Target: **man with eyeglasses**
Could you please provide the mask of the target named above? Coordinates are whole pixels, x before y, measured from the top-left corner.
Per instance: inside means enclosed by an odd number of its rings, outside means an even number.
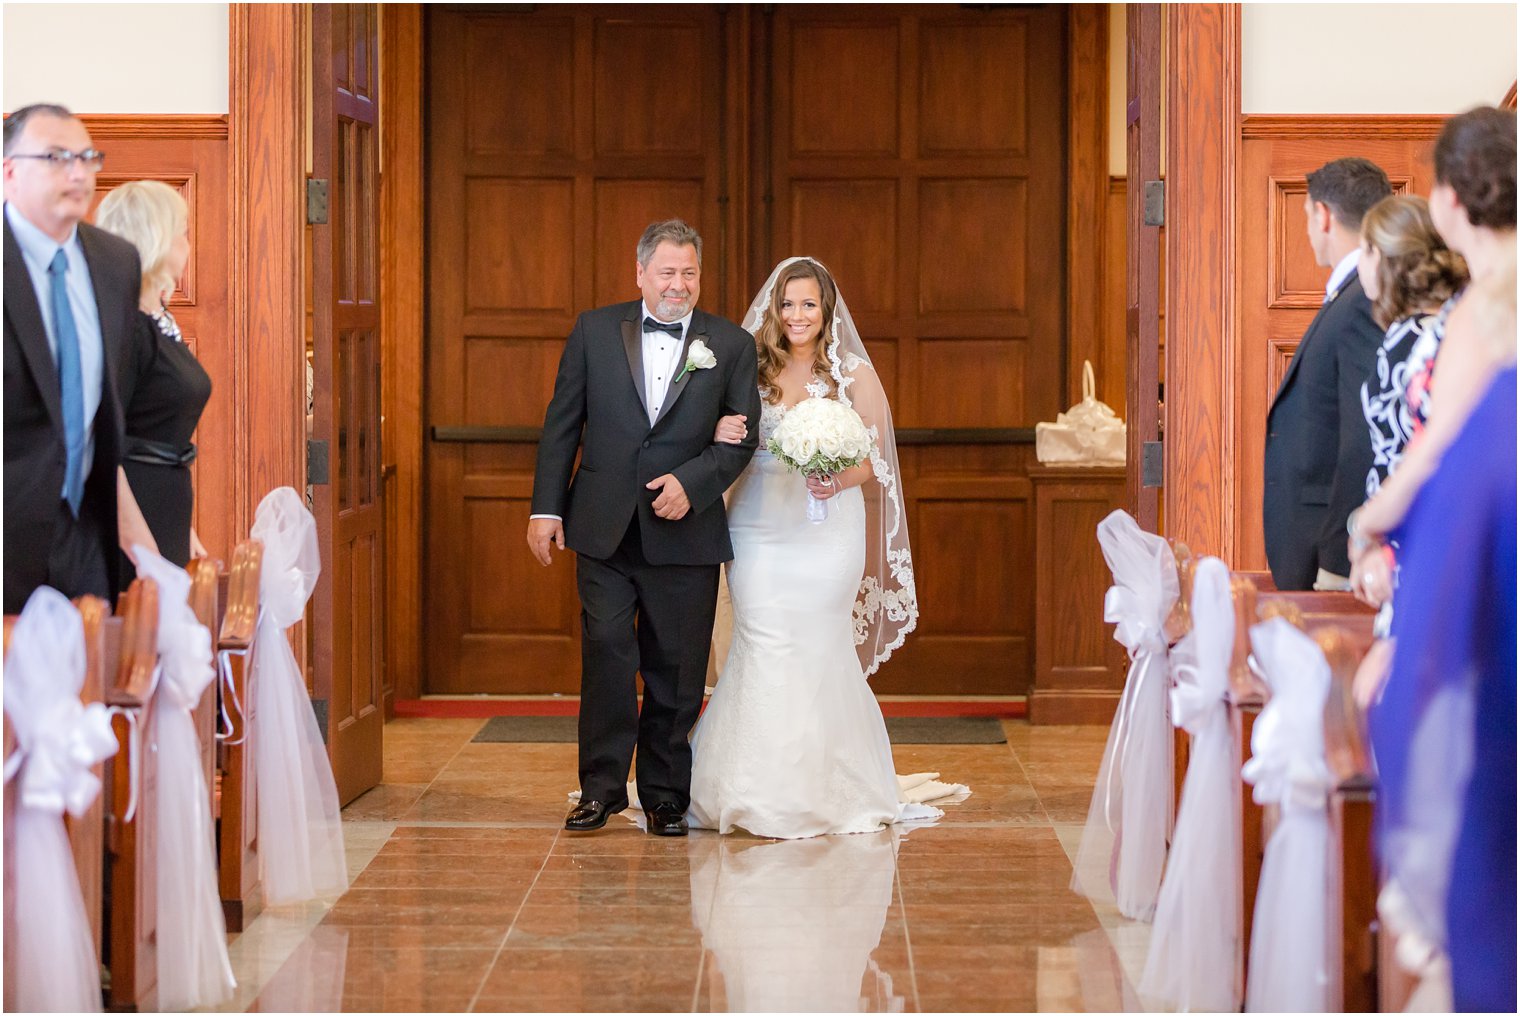
[[[17,613],[37,586],[49,585],[72,597],[87,593],[114,600],[118,573],[117,478],[123,440],[122,412],[116,392],[117,361],[131,331],[140,285],[140,259],[131,244],[82,222],[91,204],[103,155],[94,148],[85,126],[61,105],[32,105],[12,112],[4,125],[4,612]]]

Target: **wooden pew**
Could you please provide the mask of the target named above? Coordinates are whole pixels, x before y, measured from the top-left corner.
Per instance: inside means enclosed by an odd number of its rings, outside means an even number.
[[[220,562],[202,558],[191,561],[187,569],[191,577],[189,603],[197,619],[215,638],[218,622],[219,578]],[[213,681],[207,688],[193,715],[196,731],[200,741],[203,775],[208,793],[209,814],[215,816],[215,772],[218,689],[217,681]]]
[[[137,734],[123,715],[112,716],[119,749],[106,771],[106,867],[109,909],[104,951],[110,977],[107,999],[111,1009],[149,1011],[157,1008],[157,779],[156,754],[148,736],[157,653],[158,589],[153,581],[139,578],[118,599],[119,622],[107,623],[104,630],[107,655],[113,642],[119,647],[119,666],[105,699],[107,704],[132,713],[136,717]],[[132,741],[138,739],[134,775]],[[127,821],[135,794],[135,811]]]
[[[236,701],[223,701],[234,727],[218,751],[219,791],[217,795],[217,812],[220,892],[228,931],[239,933],[263,905],[258,877],[257,788],[252,739],[258,732],[254,705],[248,693],[248,654],[255,634],[263,547],[259,541],[247,540],[237,546],[221,600],[224,610],[217,641],[218,664],[229,668]]]
[[[1232,573],[1232,594],[1237,591],[1237,633],[1258,621],[1281,616],[1311,634],[1332,629],[1345,630],[1364,647],[1370,643],[1374,612],[1346,592],[1307,592],[1257,591],[1256,583],[1264,573]],[[1270,836],[1271,818],[1253,799],[1252,786],[1240,781],[1243,909],[1242,941],[1249,944],[1266,841]],[[1237,752],[1237,770],[1250,757],[1251,732],[1266,700],[1267,687],[1249,670],[1232,674],[1230,708]],[[1243,602],[1252,598],[1257,602],[1255,612],[1240,609]]]
[[[1376,800],[1376,780],[1369,752],[1364,715],[1353,697],[1355,670],[1371,642],[1371,635],[1342,628],[1323,628],[1315,636],[1331,666],[1332,684],[1325,711],[1326,758],[1336,785],[1329,800],[1329,851],[1326,892],[1329,903],[1328,965],[1332,1003],[1347,1012],[1375,1012],[1387,1007],[1379,989],[1380,962],[1376,905],[1381,883],[1374,851],[1374,811]]]

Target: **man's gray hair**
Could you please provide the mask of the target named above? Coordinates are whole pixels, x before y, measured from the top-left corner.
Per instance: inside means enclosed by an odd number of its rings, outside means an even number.
[[[647,266],[660,243],[667,242],[680,246],[689,245],[694,246],[699,266],[702,259],[702,240],[697,231],[680,219],[670,219],[650,224],[641,236],[636,248],[636,256],[640,266]]]

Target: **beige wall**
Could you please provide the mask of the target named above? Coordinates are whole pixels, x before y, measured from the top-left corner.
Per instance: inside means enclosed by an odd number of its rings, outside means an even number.
[[[1496,104],[1516,80],[1516,4],[1247,4],[1242,11],[1242,113],[1372,114],[1456,113],[1479,104]]]
[[[59,102],[80,113],[226,113],[228,109],[228,4],[3,4],[3,105],[7,111],[38,101]]]

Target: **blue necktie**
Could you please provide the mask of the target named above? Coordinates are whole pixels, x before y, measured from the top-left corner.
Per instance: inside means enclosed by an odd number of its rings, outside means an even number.
[[[65,483],[62,495],[77,518],[82,498],[85,439],[84,398],[78,334],[68,298],[66,279],[68,264],[66,253],[60,248],[49,266],[54,328],[57,345],[57,363],[60,379],[61,403],[67,449]]]

